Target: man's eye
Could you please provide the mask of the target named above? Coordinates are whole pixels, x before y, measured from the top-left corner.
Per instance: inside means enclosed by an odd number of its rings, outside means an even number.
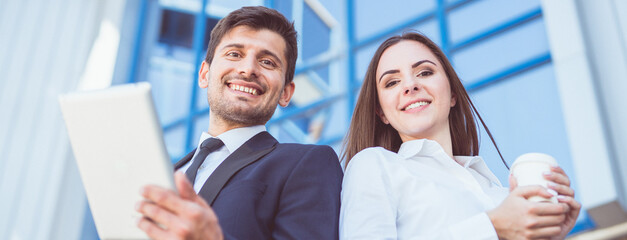
[[[273,61],[265,59],[260,61],[262,65],[263,64],[264,66],[271,67],[276,67],[276,65]]]
[[[228,52],[226,55],[230,57],[236,57],[238,58],[242,56],[237,52]]]

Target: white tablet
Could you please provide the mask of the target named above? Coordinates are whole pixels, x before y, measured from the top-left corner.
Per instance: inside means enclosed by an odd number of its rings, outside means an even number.
[[[157,117],[151,94],[151,88],[149,82],[114,86],[108,89],[67,94],[58,97],[74,154],[98,232],[100,239],[147,239],[146,234],[136,226],[136,222],[141,216],[134,208],[135,204],[142,199],[139,193],[141,186],[152,184],[174,189],[172,165],[168,156],[162,136],[162,130]]]

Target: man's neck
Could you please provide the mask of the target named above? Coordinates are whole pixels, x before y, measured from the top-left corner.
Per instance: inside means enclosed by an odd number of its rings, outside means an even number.
[[[259,125],[261,124],[244,124],[232,122],[213,115],[214,114],[210,114],[210,122],[208,132],[211,136],[218,136],[221,134],[230,130],[239,128],[255,126]]]

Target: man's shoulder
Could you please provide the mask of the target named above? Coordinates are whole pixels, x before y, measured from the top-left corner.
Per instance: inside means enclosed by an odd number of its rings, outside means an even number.
[[[331,155],[337,158],[337,155],[334,150],[330,146],[326,145],[304,144],[294,143],[278,143],[275,151],[283,152],[287,152],[295,154],[301,157],[307,154],[312,154],[324,156],[329,156]]]
[[[314,149],[318,150],[325,149],[332,149],[330,146],[326,145],[307,144],[295,143],[278,143],[277,146],[280,147],[290,149]]]

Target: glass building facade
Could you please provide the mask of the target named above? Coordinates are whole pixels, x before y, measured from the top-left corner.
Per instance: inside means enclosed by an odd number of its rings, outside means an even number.
[[[507,164],[523,153],[540,152],[554,156],[569,175],[584,205],[573,233],[596,228],[587,211],[603,203],[626,199],[627,184],[620,176],[627,171],[627,155],[620,151],[627,139],[624,125],[616,124],[627,118],[621,89],[627,89],[623,76],[627,76],[626,60],[627,18],[627,2],[618,0],[584,1],[516,0],[239,0],[36,0],[22,1],[0,0],[0,107],[3,113],[0,117],[0,165],[0,239],[98,239],[75,164],[56,100],[58,94],[75,91],[87,80],[106,75],[105,85],[150,81],[169,156],[175,162],[194,148],[202,131],[209,129],[207,93],[197,85],[197,73],[205,55],[210,31],[221,18],[241,6],[261,5],[276,9],[293,21],[298,33],[299,54],[295,76],[296,92],[289,106],[277,109],[267,128],[279,141],[331,145],[339,154],[367,66],[378,45],[390,36],[412,30],[425,34],[440,46],[448,56],[492,134]],[[581,30],[589,45],[582,44],[580,57],[588,60],[589,64],[563,66],[558,60],[572,58],[571,50],[578,46],[562,44],[562,54],[557,54],[554,37],[561,29]],[[486,133],[482,128],[480,154],[503,184],[507,185],[508,171]],[[604,15],[617,17],[610,22],[623,28],[618,37],[595,38],[596,34],[609,27],[601,20]],[[581,76],[588,92],[575,88],[563,88],[576,78],[563,72]],[[569,10],[574,17],[556,26],[548,21],[562,16],[554,13]],[[597,106],[598,110],[576,114],[580,105],[575,101],[582,101],[581,106]],[[607,168],[601,174],[586,172],[600,165]],[[579,92],[599,94],[580,98]],[[622,46],[606,50],[610,43]],[[598,179],[604,188],[596,188]]]
[[[293,21],[298,32],[299,54],[295,75],[296,91],[290,106],[278,109],[266,127],[281,142],[294,142],[332,145],[339,153],[368,63],[378,45],[388,37],[406,31],[418,31],[428,36],[442,48],[449,58],[494,137],[506,162],[510,165],[517,156],[529,152],[543,152],[554,156],[567,173],[573,174],[568,144],[540,1],[460,0],[381,1],[287,0],[167,0],[153,1],[143,0],[138,13],[140,17],[135,37],[136,46],[127,82],[147,81],[151,83],[169,154],[174,162],[194,148],[201,133],[208,128],[208,107],[205,90],[197,87],[197,72],[205,54],[210,32],[220,18],[241,6],[262,5],[276,9]],[[498,178],[506,185],[508,173],[486,131],[482,128],[480,153]],[[583,212],[573,233],[593,226]]]

